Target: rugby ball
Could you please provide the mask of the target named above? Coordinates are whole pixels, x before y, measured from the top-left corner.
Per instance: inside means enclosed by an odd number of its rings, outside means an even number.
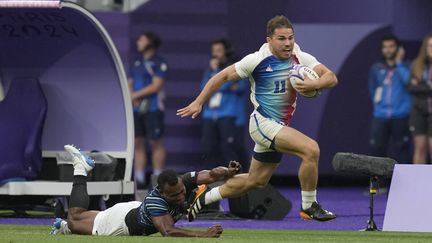
[[[304,80],[305,75],[307,75],[310,79],[315,80],[319,79],[318,75],[313,69],[308,67],[304,65],[297,64],[292,67],[289,73],[289,80],[294,89],[296,83],[301,82],[305,81]],[[321,92],[318,90],[311,91],[305,92],[301,92],[297,90],[296,91],[303,96],[310,98],[314,98],[319,96]]]

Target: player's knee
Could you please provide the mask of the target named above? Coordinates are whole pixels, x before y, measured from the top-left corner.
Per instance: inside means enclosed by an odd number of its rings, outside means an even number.
[[[307,145],[305,148],[303,159],[307,161],[308,162],[313,162],[317,163],[320,155],[320,150],[319,146],[317,142],[313,140],[311,140]]]
[[[145,142],[144,139],[140,138],[136,138],[135,141],[135,149],[141,150],[140,149],[144,150],[145,146]]]
[[[75,232],[76,227],[76,223],[73,219],[72,220],[69,216],[67,220],[67,225],[69,229],[73,232]]]
[[[420,153],[426,153],[427,149],[428,148],[427,143],[415,143],[415,147],[414,145],[416,151]]]
[[[266,180],[260,179],[256,179],[258,180],[251,180],[248,184],[248,188],[249,190],[254,189],[262,188],[266,186],[268,183],[268,181]]]
[[[152,149],[153,150],[162,149],[164,148],[163,144],[161,140],[157,139],[158,140],[150,140],[149,143]]]
[[[71,207],[73,208],[69,208],[67,218],[68,222],[71,221],[71,222],[75,222],[79,220],[81,216],[82,210],[81,208]]]

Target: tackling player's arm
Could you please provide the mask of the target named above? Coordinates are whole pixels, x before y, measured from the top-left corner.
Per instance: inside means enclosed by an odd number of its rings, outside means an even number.
[[[208,228],[207,231],[193,231],[175,227],[173,218],[169,213],[164,215],[155,217],[152,217],[153,224],[157,230],[161,233],[162,236],[171,237],[219,237],[223,230],[222,225],[214,225]]]
[[[241,170],[241,164],[235,161],[231,161],[228,167],[221,166],[214,168],[210,170],[203,170],[198,173],[197,178],[196,184],[200,185],[203,184],[210,184],[217,181],[223,181],[228,179],[239,173]]]
[[[331,88],[337,85],[338,81],[336,75],[329,69],[326,66],[322,64],[318,64],[312,69],[316,72],[320,78],[316,80],[313,80],[306,76],[305,77],[304,82],[300,82],[296,84],[296,89],[302,92],[309,91],[317,90],[321,90],[327,88]]]
[[[192,116],[193,119],[198,116],[202,109],[203,104],[221,87],[221,85],[228,81],[236,81],[241,79],[237,73],[234,64],[224,69],[212,77],[207,83],[201,92],[195,100],[186,107],[181,109],[177,110],[177,115],[183,117]]]

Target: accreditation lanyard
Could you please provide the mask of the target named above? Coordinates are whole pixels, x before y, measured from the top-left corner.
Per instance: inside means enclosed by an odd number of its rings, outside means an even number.
[[[384,85],[388,86],[388,88],[386,94],[386,105],[387,107],[386,112],[388,117],[390,117],[392,113],[391,105],[392,87],[392,80],[394,75],[395,69],[389,69],[389,70],[384,80]]]
[[[384,84],[385,85],[390,85],[392,84],[392,80],[394,75],[395,69],[390,69],[387,73],[385,78],[383,82]]]

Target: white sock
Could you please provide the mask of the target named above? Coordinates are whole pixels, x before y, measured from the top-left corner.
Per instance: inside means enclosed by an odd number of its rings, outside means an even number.
[[[76,164],[74,167],[74,172],[73,174],[74,176],[77,175],[87,176],[87,173],[83,165],[80,164]]]
[[[136,170],[135,173],[135,180],[139,183],[144,183],[146,179],[145,176],[145,171],[143,170]]]
[[[316,195],[317,191],[315,190],[313,191],[301,191],[302,201],[302,207],[303,209],[307,209],[311,207],[314,201],[315,203],[316,201]]]
[[[72,234],[71,230],[70,230],[66,221],[61,223],[64,224],[64,228],[63,229],[62,234]]]
[[[219,186],[212,189],[208,192],[205,195],[205,205],[207,205],[222,200],[222,197],[219,191]]]
[[[161,175],[162,170],[160,169],[154,169],[153,171],[153,175],[158,176],[160,173]]]

